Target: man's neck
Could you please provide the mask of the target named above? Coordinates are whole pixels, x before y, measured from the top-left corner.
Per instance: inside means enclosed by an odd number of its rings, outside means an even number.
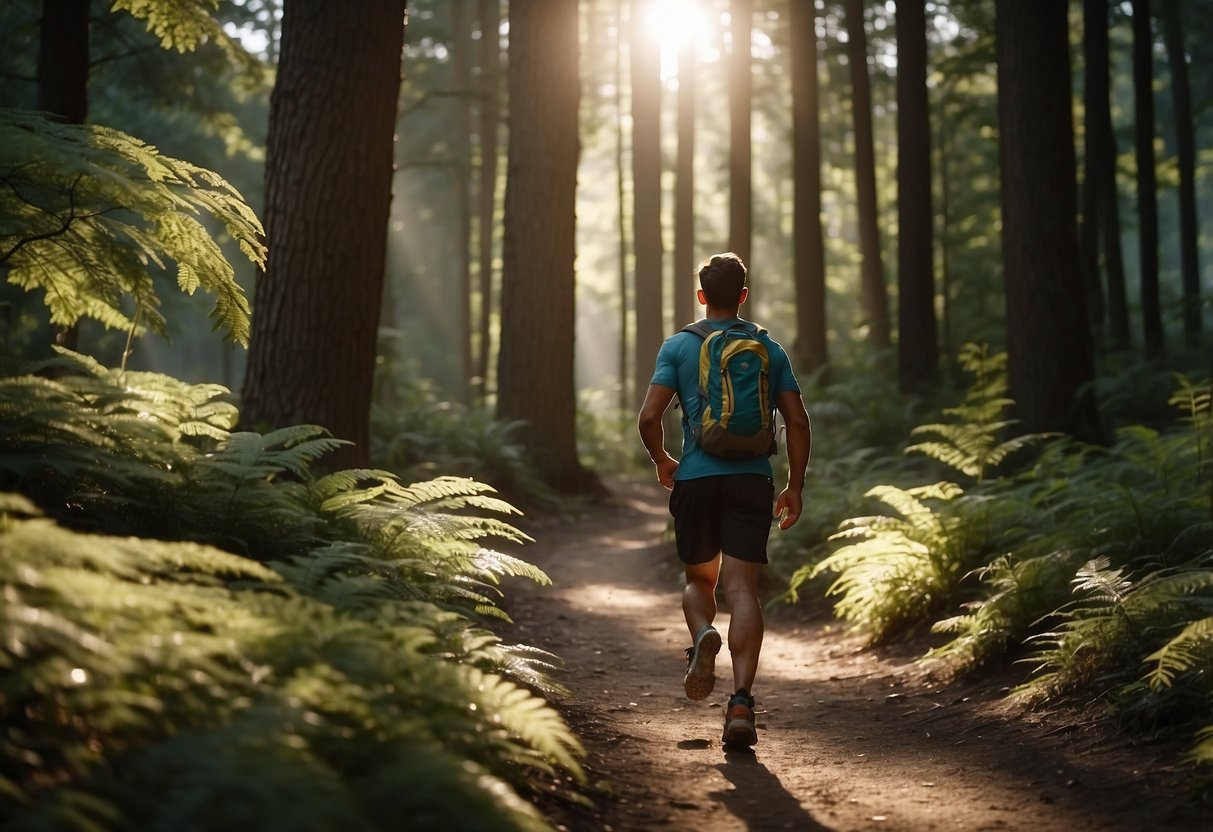
[[[706,310],[705,316],[707,320],[720,321],[737,319],[738,315],[739,307],[727,308],[717,308],[708,306]]]

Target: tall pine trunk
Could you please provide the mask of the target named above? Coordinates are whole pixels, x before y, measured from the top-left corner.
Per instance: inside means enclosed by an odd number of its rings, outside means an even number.
[[[694,180],[696,77],[697,72],[696,45],[688,34],[680,45],[678,65],[677,154],[676,160],[673,283],[674,326],[679,327],[696,319],[695,291],[698,285],[694,270],[695,263]]]
[[[1129,316],[1120,235],[1119,206],[1115,166],[1116,149],[1110,110],[1108,0],[1084,0],[1084,85],[1085,141],[1082,213],[1080,229],[1080,250],[1093,324],[1100,325],[1106,322],[1108,342],[1113,349],[1127,349],[1130,338]],[[1103,242],[1103,268],[1106,272],[1106,293],[1100,266],[1100,238]]]
[[[1137,197],[1139,232],[1140,291],[1143,322],[1143,338],[1145,355],[1151,358],[1160,356],[1165,349],[1161,312],[1159,281],[1157,182],[1154,147],[1155,125],[1155,110],[1153,98],[1153,39],[1150,0],[1132,0],[1133,22],[1133,61],[1136,159],[1137,163]]]
[[[1041,0],[1029,4],[1018,0],[997,0],[998,101],[1009,377],[1020,420],[1027,431],[1063,431],[1089,440],[1098,437],[1095,403],[1086,385],[1094,378],[1093,348],[1077,246],[1075,222],[1075,167],[1071,105],[1066,0]]]
[[[810,373],[826,366],[829,362],[826,317],[825,259],[821,211],[821,180],[817,36],[813,4],[797,0],[789,0],[790,37],[792,49],[794,239],[794,280],[796,291],[796,317],[797,331],[794,350],[801,369]]]
[[[478,13],[481,36],[479,46],[479,152],[477,253],[478,259],[479,313],[476,371],[478,380],[477,390],[481,403],[488,397],[492,332],[494,240],[496,196],[498,169],[498,133],[500,98],[499,90],[500,60],[500,0],[480,0]]]
[[[541,477],[556,489],[579,491],[594,482],[578,463],[575,436],[574,324],[575,320],[575,194],[579,148],[578,5],[562,0],[532,0],[510,6],[508,171],[505,201],[501,343],[498,366],[498,414],[503,420],[526,422],[521,439]]]
[[[333,456],[335,466],[362,466],[368,462],[370,404],[384,276],[405,9],[404,0],[369,0],[354,4],[313,3],[290,0],[284,6],[280,60],[271,101],[267,147],[265,212],[269,261],[256,283],[253,327],[243,397],[243,424],[256,428],[312,422],[355,444]]]
[[[636,406],[636,391],[629,382],[629,359],[631,343],[629,322],[634,311],[630,302],[628,259],[629,245],[627,221],[625,153],[626,138],[624,129],[625,109],[623,90],[623,54],[625,40],[621,24],[616,30],[614,70],[614,102],[616,111],[615,144],[616,197],[618,241],[617,260],[618,264],[617,281],[619,296],[619,350],[617,359],[619,370],[619,407],[622,412],[631,412]],[[616,0],[615,6],[616,16],[619,21],[623,21],[623,0]],[[636,376],[642,373],[643,364],[637,364],[635,370]]]
[[[730,122],[729,179],[729,215],[728,246],[751,267],[752,225],[752,151],[751,128],[752,88],[751,47],[753,0],[730,0],[731,51],[729,61],[729,83],[728,87]]]
[[[644,24],[651,0],[633,0],[631,26],[632,154],[633,192],[633,236],[635,248],[635,272],[636,366],[633,408],[638,408],[647,390],[655,355],[665,336],[663,309],[661,211],[661,161],[660,128],[661,91],[659,42]]]
[[[875,349],[886,349],[891,345],[890,324],[879,231],[870,80],[868,72],[867,41],[862,0],[846,0],[846,21],[852,89],[852,109],[855,138],[855,168],[861,263],[860,293],[862,305],[869,330],[868,341]]]
[[[84,124],[88,113],[89,39],[89,0],[43,0],[37,68],[36,109],[51,114],[68,123]],[[54,328],[55,343],[74,351],[79,345],[79,326]]]
[[[899,380],[903,393],[918,390],[936,381],[938,367],[938,354],[933,267],[933,224],[930,124],[927,88],[927,50],[925,0],[898,0],[896,8],[898,128],[899,305],[898,328]]]
[[[1195,139],[1188,68],[1185,50],[1179,0],[1163,0],[1162,21],[1171,77],[1171,86],[1175,123],[1174,127],[1179,169],[1179,207],[1184,343],[1191,348],[1199,345],[1202,328],[1201,297],[1195,176]]]
[[[471,145],[472,123],[472,98],[471,71],[473,50],[468,0],[451,0],[450,18],[455,88],[457,92],[456,135],[451,138],[456,157],[451,173],[455,183],[455,194],[457,231],[455,236],[457,280],[458,285],[456,301],[458,310],[456,329],[459,377],[454,384],[455,391],[461,402],[470,403],[474,378],[472,351],[472,279],[471,270],[472,248],[472,149]]]

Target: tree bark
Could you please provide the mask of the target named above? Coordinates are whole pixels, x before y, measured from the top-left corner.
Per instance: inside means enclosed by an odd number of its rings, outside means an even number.
[[[1182,314],[1185,344],[1190,347],[1199,347],[1202,328],[1200,275],[1198,240],[1198,224],[1195,179],[1195,138],[1189,77],[1179,0],[1163,0],[1162,20],[1171,76],[1171,86],[1175,123],[1175,134],[1179,172],[1179,208],[1181,255]]]
[[[630,43],[631,53],[633,214],[633,236],[635,248],[635,269],[636,369],[632,410],[638,409],[648,387],[653,361],[665,335],[664,327],[662,275],[660,114],[661,104],[660,53],[657,38],[645,28],[645,18],[651,4],[650,0],[633,0]]]
[[[800,0],[789,0],[790,39],[792,46],[794,240],[794,281],[796,289],[796,313],[797,333],[794,345],[794,352],[802,369],[811,374],[829,363],[826,316],[825,260],[821,210],[820,134],[818,95],[818,53],[814,5]]]
[[[1094,378],[1093,349],[1076,240],[1074,183],[1075,179],[1066,0],[1025,3],[1020,0],[997,0],[998,107],[1001,165],[1004,267],[1010,383],[1023,426],[1030,431],[1062,431],[1087,439],[1099,438],[1094,400],[1086,385]]]
[[[1084,0],[1084,83],[1085,143],[1082,214],[1080,229],[1080,251],[1093,325],[1106,323],[1109,345],[1114,349],[1126,349],[1129,343],[1128,308],[1120,240],[1119,213],[1115,166],[1115,143],[1110,110],[1108,15],[1108,0]],[[1100,237],[1103,241],[1103,265],[1107,273],[1107,292],[1104,291],[1100,265]]]
[[[861,264],[861,300],[869,330],[868,339],[871,346],[879,350],[888,348],[891,343],[889,315],[879,232],[870,80],[868,72],[867,43],[862,0],[846,0],[846,26],[848,34],[848,49],[852,86],[852,109],[855,137],[855,168]]]
[[[680,45],[678,65],[677,156],[676,162],[673,285],[674,326],[680,327],[697,319],[695,292],[698,286],[695,270],[694,176],[696,76],[697,71],[696,46],[688,34]]]
[[[90,55],[89,32],[89,0],[43,0],[37,68],[36,109],[54,115],[68,123],[83,124],[88,116],[88,84]],[[56,344],[75,351],[79,345],[79,325],[74,324],[66,327],[52,327]]]
[[[625,118],[625,108],[623,94],[623,46],[625,41],[621,24],[617,29],[615,48],[614,74],[615,90],[614,101],[616,109],[615,145],[618,245],[619,337],[618,365],[619,369],[619,408],[621,412],[630,412],[634,409],[636,392],[629,382],[629,349],[632,345],[630,334],[629,320],[634,311],[630,302],[628,261],[629,243],[627,224],[625,157],[625,132],[623,126]],[[615,8],[617,19],[622,22],[624,16],[623,0],[616,0]],[[642,365],[637,365],[635,374],[640,375]]]
[[[751,118],[752,96],[751,40],[753,5],[752,0],[730,0],[731,51],[729,65],[730,148],[729,157],[729,224],[728,237],[730,250],[739,255],[747,265],[751,267],[752,225],[752,165]]]
[[[898,0],[896,8],[898,127],[899,314],[898,325],[899,378],[901,391],[908,393],[922,389],[937,380],[938,352],[933,265],[931,142],[927,84],[927,53],[925,0]]]
[[[472,131],[472,86],[471,82],[472,44],[468,0],[452,0],[450,7],[451,38],[455,88],[458,94],[456,119],[457,135],[451,138],[456,160],[451,172],[454,179],[457,229],[456,237],[457,299],[457,331],[453,334],[457,340],[459,378],[454,381],[454,391],[462,402],[470,403],[474,373],[471,353],[473,325],[472,317],[471,236],[472,214],[472,149],[470,140]]]
[[[1153,98],[1153,38],[1150,2],[1146,0],[1132,0],[1133,24],[1133,61],[1136,159],[1137,163],[1137,201],[1139,217],[1140,290],[1143,322],[1143,339],[1145,355],[1149,358],[1160,356],[1165,350],[1161,313],[1158,264],[1159,260],[1157,190],[1154,147],[1155,123],[1155,110]]]
[[[508,174],[506,187],[501,336],[498,366],[498,415],[504,420],[526,422],[521,438],[540,476],[553,487],[566,491],[581,491],[595,481],[578,463],[575,436],[574,326],[575,316],[575,198],[578,155],[578,8],[565,0],[534,0],[510,5]]]
[[[312,3],[289,0],[284,7],[281,56],[271,101],[266,164],[266,226],[270,262],[255,284],[255,313],[243,398],[242,423],[257,429],[303,423],[319,424],[353,443],[330,459],[337,466],[362,466],[368,462],[370,403],[384,275],[405,8],[404,0],[369,0],[355,4]]]
[[[479,302],[478,346],[476,368],[478,397],[483,404],[490,390],[491,314],[493,305],[494,240],[497,177],[498,173],[498,147],[500,52],[500,0],[480,0],[478,13],[481,36],[479,46],[479,138],[478,231],[477,235]]]

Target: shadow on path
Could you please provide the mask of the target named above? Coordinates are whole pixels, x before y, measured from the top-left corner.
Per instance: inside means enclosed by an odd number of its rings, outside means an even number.
[[[732,785],[733,789],[723,789],[711,792],[709,796],[723,804],[749,830],[792,829],[807,832],[829,832],[829,827],[820,824],[801,805],[799,800],[787,790],[779,778],[760,761],[754,751],[725,749],[725,762],[715,766]]]

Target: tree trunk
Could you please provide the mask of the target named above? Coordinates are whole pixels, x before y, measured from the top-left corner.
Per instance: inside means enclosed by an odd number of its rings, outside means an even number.
[[[1120,237],[1119,208],[1115,166],[1116,150],[1110,110],[1108,15],[1108,0],[1084,0],[1084,85],[1085,141],[1082,222],[1080,229],[1080,250],[1093,324],[1106,323],[1109,345],[1114,349],[1127,349],[1130,338],[1129,318]],[[1107,290],[1105,295],[1101,278],[1099,244],[1101,236],[1103,241],[1103,265],[1106,272]]]
[[[660,119],[661,98],[660,55],[658,40],[645,27],[646,13],[651,5],[650,0],[633,0],[631,23],[632,157],[633,189],[633,236],[635,247],[635,295],[636,337],[635,341],[636,367],[634,398],[631,409],[638,408],[647,390],[654,358],[665,336],[662,296],[661,172]]]
[[[730,148],[729,155],[729,248],[741,257],[747,266],[751,266],[752,224],[751,125],[752,90],[751,43],[753,0],[730,0],[731,55],[729,61]]]
[[[1175,120],[1175,133],[1179,172],[1179,217],[1180,221],[1183,321],[1185,344],[1190,347],[1199,347],[1202,327],[1197,207],[1196,203],[1194,130],[1189,76],[1178,0],[1163,0],[1162,19],[1171,77],[1171,86]]]
[[[898,327],[899,377],[901,390],[908,393],[925,388],[937,379],[938,359],[933,262],[930,125],[927,86],[927,53],[925,0],[898,0],[896,10],[898,126],[899,308]]]
[[[1094,400],[1086,386],[1094,376],[1093,349],[1076,240],[1074,183],[1075,179],[1066,0],[1026,3],[1021,0],[997,0],[998,107],[1001,165],[1004,267],[1010,383],[1023,426],[1029,431],[1062,431],[1087,439],[1096,439],[1098,430]]]
[[[575,436],[574,324],[575,318],[575,192],[579,149],[578,8],[565,0],[534,0],[511,4],[508,73],[509,126],[500,347],[498,367],[498,416],[507,421],[525,421],[522,440],[542,479],[563,491],[580,491],[593,481],[578,463]]]
[[[673,274],[673,296],[674,326],[679,327],[696,319],[696,291],[698,284],[695,272],[694,207],[695,106],[697,65],[696,56],[696,45],[688,34],[680,46],[678,68],[677,150],[675,196],[675,236]]]
[[[855,167],[861,265],[861,300],[869,330],[868,338],[870,345],[879,350],[888,348],[891,344],[889,315],[879,233],[870,81],[868,71],[866,34],[862,0],[846,0],[846,24],[848,35],[848,49],[852,86],[852,110],[855,135]]]
[[[489,388],[493,291],[494,239],[497,176],[498,172],[498,147],[500,52],[500,0],[479,0],[478,16],[481,33],[479,48],[479,130],[478,245],[479,322],[478,326],[477,391],[482,404],[487,398]]]
[[[284,6],[281,57],[271,103],[267,149],[265,208],[269,264],[256,283],[253,327],[243,399],[243,423],[256,429],[301,423],[316,423],[354,444],[333,456],[333,465],[362,466],[368,461],[370,403],[384,275],[403,35],[404,0],[370,0],[354,4],[313,3],[290,0]]]
[[[1099,258],[1099,206],[1106,181],[1102,175],[1106,163],[1110,137],[1103,129],[1108,110],[1109,82],[1108,73],[1107,0],[1083,0],[1084,19],[1083,40],[1084,59],[1083,72],[1084,81],[1083,104],[1085,125],[1084,134],[1084,166],[1081,219],[1079,226],[1079,246],[1092,324],[1097,328],[1105,322],[1105,300]]]
[[[1143,323],[1144,354],[1149,358],[1160,356],[1165,350],[1161,313],[1158,264],[1159,260],[1157,190],[1154,147],[1155,113],[1153,98],[1153,70],[1152,57],[1153,41],[1150,0],[1132,0],[1133,22],[1133,56],[1135,131],[1139,224],[1140,288]]]
[[[624,129],[625,111],[623,96],[623,46],[625,41],[621,24],[617,29],[614,68],[615,105],[616,109],[615,144],[618,245],[619,337],[618,365],[619,369],[619,407],[621,412],[631,412],[635,407],[636,390],[629,384],[629,349],[631,345],[629,320],[633,312],[632,305],[629,301],[628,264],[629,245],[627,223],[626,186],[624,158],[625,152],[625,133]],[[623,21],[623,0],[616,0],[615,8],[617,20]],[[635,374],[640,375],[642,365],[637,365]]]
[[[89,41],[89,0],[43,0],[37,68],[36,109],[54,115],[68,123],[84,124],[88,113]],[[56,344],[75,351],[79,345],[79,326],[75,324],[67,327],[52,327]]]
[[[454,80],[457,93],[456,134],[451,140],[456,160],[451,172],[454,179],[457,229],[456,237],[457,305],[456,331],[451,334],[456,338],[459,378],[454,381],[453,388],[460,401],[469,404],[474,375],[471,350],[472,331],[471,226],[472,222],[471,191],[472,186],[471,169],[472,98],[471,69],[473,51],[468,0],[451,0],[450,18]]]
[[[790,40],[792,47],[794,238],[794,281],[796,289],[796,316],[797,330],[794,351],[801,369],[810,373],[825,367],[829,362],[826,317],[825,260],[821,212],[820,134],[818,100],[818,54],[814,6],[801,0],[789,0]]]

